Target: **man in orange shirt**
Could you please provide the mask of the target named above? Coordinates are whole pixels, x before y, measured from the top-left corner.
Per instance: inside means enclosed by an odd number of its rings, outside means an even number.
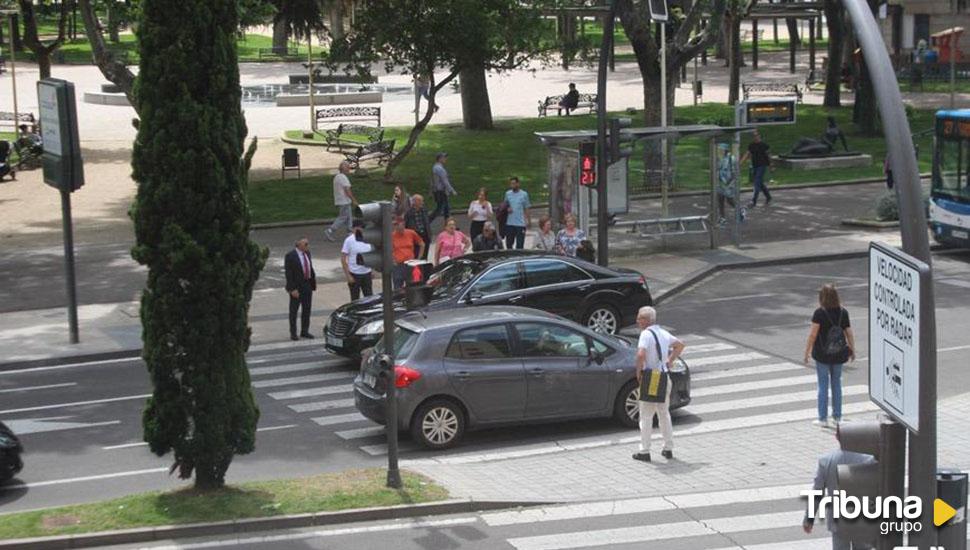
[[[394,290],[404,286],[407,271],[405,262],[423,256],[425,245],[424,240],[414,230],[405,228],[404,218],[398,216],[394,218],[392,236],[392,245],[394,264],[392,279]],[[417,256],[414,254],[417,248]]]

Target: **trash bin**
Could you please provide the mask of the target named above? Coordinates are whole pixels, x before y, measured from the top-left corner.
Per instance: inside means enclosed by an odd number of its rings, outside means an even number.
[[[695,96],[702,97],[703,95],[703,82],[702,80],[698,80],[694,82],[694,89],[693,91]]]
[[[968,474],[963,472],[940,470],[937,474],[937,495],[939,499],[956,509],[956,515],[949,521],[938,528],[938,546],[950,550],[967,550],[967,529],[966,512],[968,493]]]

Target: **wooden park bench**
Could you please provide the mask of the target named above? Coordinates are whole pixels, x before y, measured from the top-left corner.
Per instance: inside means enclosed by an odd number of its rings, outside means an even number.
[[[345,154],[345,160],[350,163],[351,168],[355,171],[359,169],[362,162],[373,160],[377,160],[378,165],[382,165],[393,157],[393,153],[395,141],[393,140],[372,143],[358,147],[354,152]]]
[[[273,47],[269,48],[257,48],[257,59],[269,58],[290,59],[299,57],[299,53],[298,48],[289,47],[283,48],[278,48]]]
[[[317,109],[315,115],[316,124],[318,128],[322,125],[337,123],[341,123],[353,120],[371,122],[377,127],[381,127],[381,107],[367,106],[342,106]]]
[[[37,122],[34,114],[27,112],[18,113],[16,120],[13,112],[0,112],[0,128],[9,129],[9,131],[16,132],[19,126],[26,124],[27,128],[30,133],[35,133],[36,131]]]
[[[553,96],[549,96],[544,99],[539,101],[538,112],[539,117],[547,116],[549,110],[557,110],[557,116],[561,116],[563,108],[558,104],[564,99],[565,95],[557,95]],[[580,93],[577,105],[573,110],[584,108],[588,109],[588,115],[597,111],[597,94],[584,93]]]
[[[327,145],[327,151],[351,146],[358,147],[381,141],[383,141],[384,129],[379,127],[341,123],[337,128],[325,130],[325,138]]]
[[[751,96],[770,96],[774,95],[793,96],[797,98],[797,102],[801,104],[803,97],[803,93],[797,83],[771,82],[746,83],[742,84],[743,99],[746,100]]]

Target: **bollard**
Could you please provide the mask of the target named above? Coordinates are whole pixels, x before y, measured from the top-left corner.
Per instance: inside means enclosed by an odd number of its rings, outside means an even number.
[[[963,472],[939,470],[937,474],[937,497],[957,510],[956,515],[949,521],[938,528],[938,547],[948,550],[967,550],[967,527],[966,512],[968,493],[968,474]]]

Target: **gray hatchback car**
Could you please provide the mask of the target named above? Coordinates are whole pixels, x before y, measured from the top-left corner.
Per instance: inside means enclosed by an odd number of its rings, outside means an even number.
[[[399,428],[430,449],[446,449],[458,443],[468,429],[489,426],[611,416],[624,426],[635,427],[639,420],[638,389],[635,379],[636,343],[628,338],[599,334],[564,318],[537,310],[517,307],[480,307],[405,314],[396,321],[393,378],[397,391]],[[355,405],[364,416],[384,425],[386,389],[390,372],[381,368],[377,357],[383,352],[383,339],[364,359],[354,383]],[[672,370],[671,410],[690,403],[690,372],[685,362],[679,361]]]

